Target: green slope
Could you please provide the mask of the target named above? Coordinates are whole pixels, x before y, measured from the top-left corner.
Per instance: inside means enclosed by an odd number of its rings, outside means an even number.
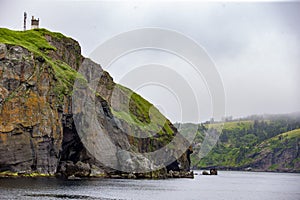
[[[198,125],[197,133],[194,139],[194,154],[192,154],[192,165],[196,168],[203,168],[216,167],[224,169],[235,169],[242,170],[249,167],[253,168],[253,170],[268,171],[300,171],[299,153],[300,139],[300,116],[275,116],[262,119],[247,119],[236,121],[225,122],[222,130],[216,128],[220,124],[211,124],[207,123]],[[219,140],[209,153],[203,158],[197,153],[200,152],[205,135],[209,133],[211,129],[216,129],[220,135]],[[184,128],[181,130],[183,134],[190,130],[191,124],[184,124]]]

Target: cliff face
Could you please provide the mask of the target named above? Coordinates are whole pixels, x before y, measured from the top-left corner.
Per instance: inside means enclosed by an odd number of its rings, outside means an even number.
[[[299,137],[300,139],[300,129],[295,129],[295,130],[287,132],[281,134],[265,141],[258,146],[255,152],[246,156],[253,161],[248,165],[253,169],[261,171],[268,171],[291,172],[300,172],[300,161],[299,163],[300,150],[299,145],[300,147]]]
[[[40,60],[29,51],[21,46],[9,45],[1,44],[2,57],[0,63],[0,94],[1,98],[0,133],[1,138],[0,153],[0,167],[1,171],[7,170],[12,171],[37,171],[41,173],[45,173],[54,174],[58,165],[62,139],[62,128],[61,120],[63,113],[59,111],[58,107],[60,106],[59,101],[54,92],[54,89],[56,81],[51,68],[44,60]]]
[[[112,162],[120,163],[130,161],[143,168],[152,165],[159,165],[168,154],[178,158],[176,162],[155,172],[146,173],[147,177],[162,177],[167,175],[167,170],[174,170],[189,171],[189,165],[187,152],[174,148],[155,158],[140,157],[139,153],[149,152],[160,149],[166,145],[174,138],[178,138],[183,146],[189,144],[177,131],[175,127],[166,119],[148,102],[130,90],[114,83],[112,79],[107,72],[103,71],[99,65],[88,59],[83,58],[80,53],[80,47],[77,42],[58,33],[53,33],[43,29],[20,32],[11,31],[7,29],[0,29],[0,172],[20,172],[28,174],[35,172],[39,174],[53,175],[58,173],[67,176],[73,175],[80,176],[86,176],[104,174],[116,174],[118,170],[111,168],[100,162],[82,141],[82,137],[77,132],[74,122],[74,117],[82,115],[81,109],[72,112],[72,98],[74,81],[78,77],[87,82],[91,77],[86,76],[85,80],[77,71],[81,65],[85,64],[90,71],[96,67],[101,69],[101,76],[96,91],[92,91],[96,97],[95,104],[98,109],[97,119],[106,134],[117,148],[108,155]],[[164,124],[156,122],[147,127],[151,121],[149,116],[150,110],[153,116]],[[155,136],[144,138],[134,137],[133,135],[151,134]],[[127,155],[119,154],[126,149]],[[89,96],[88,92],[81,95]],[[93,139],[98,140],[97,135]]]

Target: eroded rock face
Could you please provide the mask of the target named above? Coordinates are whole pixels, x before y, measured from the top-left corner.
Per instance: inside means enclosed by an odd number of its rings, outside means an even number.
[[[61,162],[59,168],[61,169],[59,169],[62,173],[63,176],[67,178],[72,176],[79,177],[88,177],[91,173],[91,168],[89,164],[90,163],[84,163],[80,161],[79,161],[75,163],[71,161],[67,161],[69,162]]]
[[[0,44],[0,171],[24,172],[28,173],[35,172],[52,175],[58,173],[67,177],[72,176],[96,176],[100,174],[110,176],[109,174],[120,174],[119,170],[113,169],[100,162],[84,144],[75,127],[74,120],[82,115],[80,108],[72,112],[72,98],[66,94],[57,94],[56,86],[60,84],[51,65],[42,57],[31,52],[20,46]],[[102,75],[96,91],[99,95],[96,99],[95,106],[97,110],[97,120],[116,148],[110,150],[105,159],[115,164],[127,162],[129,169],[133,165],[148,170],[161,163],[167,157],[171,155],[178,158],[176,162],[179,170],[187,172],[189,167],[188,153],[176,148],[166,151],[151,159],[142,156],[138,153],[150,152],[163,147],[171,141],[177,134],[176,144],[188,145],[184,138],[180,136],[176,129],[170,122],[166,121],[169,131],[162,127],[160,135],[153,138],[137,138],[128,133],[134,131],[140,135],[144,130],[129,123],[122,119],[116,118],[111,110],[112,102],[119,101],[120,105],[128,100],[128,96],[122,92],[113,98],[112,92],[115,84],[108,73],[101,70]],[[83,61],[88,65],[89,69],[93,74],[93,68],[100,66],[88,59],[84,59],[80,53],[80,47],[77,42],[69,38],[58,39],[46,34],[46,40],[57,50],[48,50],[48,56],[55,60],[62,61],[77,71]],[[160,178],[167,177],[167,167],[149,173],[141,173],[129,172],[121,177],[133,178],[132,177]],[[87,96],[91,94],[82,92],[81,96]],[[142,120],[148,120],[143,116],[138,116]]]
[[[6,55],[7,49],[6,50],[6,45],[4,44],[0,44],[0,60],[4,59]]]
[[[263,150],[253,155],[249,155],[249,157],[253,158],[255,160],[251,163],[250,168],[255,171],[268,171],[289,172],[299,172],[299,163],[295,162],[295,161],[299,156],[300,152],[299,147],[300,144],[298,140],[294,139],[289,140],[291,141],[285,140],[287,141],[282,141],[283,146],[282,144],[281,148],[277,148],[273,150],[267,148],[263,148]],[[293,168],[289,166],[293,166],[294,164],[294,168]],[[243,167],[246,168],[247,166]],[[262,145],[263,146],[266,144]]]
[[[43,62],[36,60],[32,53],[20,46],[4,45],[7,50],[5,57],[0,60],[0,140],[0,170],[21,171],[36,171],[40,173],[54,174],[57,168],[60,149],[61,149],[62,133],[61,115],[55,107],[57,106],[57,99],[52,91],[55,82],[52,75],[50,66]]]
[[[161,149],[168,145],[176,147],[172,149],[165,147],[165,151],[161,151],[150,158],[153,161],[152,165],[159,166],[159,165],[169,163],[165,166],[168,172],[169,168],[175,170],[186,171],[190,171],[190,162],[189,157],[192,152],[188,148],[190,145],[186,138],[179,134],[177,130],[171,122],[167,119],[161,124],[159,129],[148,130],[146,131],[139,127],[122,119],[116,117],[115,122],[125,135],[130,147],[131,148],[140,153],[150,153]],[[128,95],[128,93],[118,87],[113,81],[113,80],[107,72],[103,71],[96,91],[104,98],[111,108],[117,111],[122,110],[122,105],[129,105],[127,112],[132,112],[132,114],[138,116],[142,123],[148,120],[143,116],[140,115],[137,110],[136,105],[131,104],[132,101]],[[141,160],[141,166],[146,162],[147,158],[140,158],[140,155],[137,156],[131,155],[131,159],[127,159],[128,166],[137,160]],[[137,136],[141,136],[146,133],[153,136],[155,137],[134,137]],[[145,164],[145,170],[151,164]],[[166,130],[165,126],[166,124],[169,130]],[[161,135],[156,133],[161,131]],[[124,162],[127,161],[123,159]],[[130,110],[131,105],[132,109]],[[128,134],[133,133],[135,134]]]

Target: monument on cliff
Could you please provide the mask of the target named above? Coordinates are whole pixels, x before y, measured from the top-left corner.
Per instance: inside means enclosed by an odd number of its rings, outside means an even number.
[[[31,23],[31,29],[34,29],[39,28],[39,18],[37,19],[34,18],[34,16],[32,16]]]

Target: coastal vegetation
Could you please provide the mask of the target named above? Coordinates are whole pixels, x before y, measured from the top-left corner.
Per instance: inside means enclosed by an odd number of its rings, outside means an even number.
[[[192,126],[197,126],[197,131],[193,144],[195,153],[191,155],[192,165],[195,168],[205,168],[216,167],[222,169],[231,169],[242,170],[249,169],[261,171],[285,171],[300,172],[299,152],[300,142],[300,113],[294,113],[292,114],[256,116],[252,116],[245,118],[225,121],[222,130],[216,130],[215,127],[221,123],[212,123],[208,122],[199,124],[181,124],[183,133],[190,130]],[[219,136],[218,140],[209,153],[202,158],[199,153],[206,134],[210,134],[212,130],[217,131]]]

